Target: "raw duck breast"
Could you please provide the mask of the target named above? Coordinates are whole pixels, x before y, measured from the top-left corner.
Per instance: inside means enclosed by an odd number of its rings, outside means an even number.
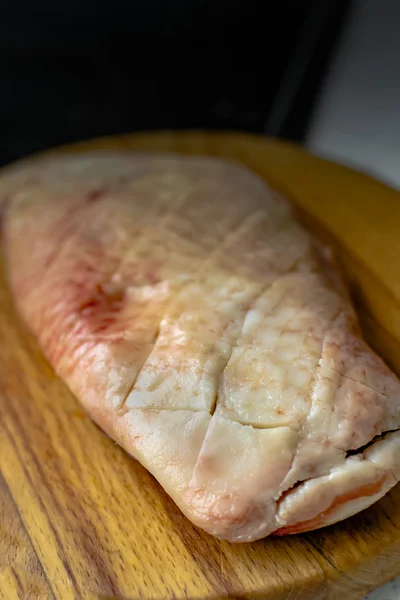
[[[11,284],[18,310],[37,337],[48,360],[98,424],[154,475],[191,521],[213,535],[233,541],[250,541],[271,534],[294,533],[318,528],[343,519],[380,499],[400,478],[400,383],[360,337],[357,319],[329,253],[296,222],[287,203],[271,191],[261,179],[238,165],[215,159],[158,154],[93,153],[39,160],[14,167],[0,177],[0,197],[6,200],[3,234]]]

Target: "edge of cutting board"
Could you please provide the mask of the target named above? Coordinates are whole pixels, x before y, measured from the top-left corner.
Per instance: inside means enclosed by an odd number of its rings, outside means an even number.
[[[33,581],[40,586],[42,598],[201,598],[234,597],[279,600],[352,600],[400,573],[400,485],[368,510],[344,522],[319,531],[283,539],[269,538],[254,544],[236,545],[220,542],[193,527],[146,472],[99,431],[79,409],[77,402],[50,370],[33,340],[16,319],[5,284],[0,289],[0,465],[4,481],[0,487],[1,499],[7,510],[0,511],[0,532],[6,544],[0,544],[0,598],[21,598]],[[167,131],[96,139],[50,150],[51,154],[77,151],[119,149],[170,151],[221,156],[243,162],[296,204],[307,225],[332,244],[350,282],[366,337],[392,367],[400,374],[400,270],[397,265],[400,248],[400,193],[365,175],[311,155],[294,144],[240,133],[174,132]],[[121,532],[125,521],[133,529],[132,537]],[[125,510],[134,497],[136,504]],[[140,537],[140,553],[135,541]]]

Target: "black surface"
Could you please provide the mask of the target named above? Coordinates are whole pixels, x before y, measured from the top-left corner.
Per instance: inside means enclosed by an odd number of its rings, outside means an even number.
[[[4,0],[0,6],[0,164],[42,148],[97,135],[151,129],[176,128],[238,129],[255,132],[263,132],[272,110],[280,102],[281,84],[298,78],[294,91],[278,123],[272,123],[273,134],[296,138],[302,137],[312,103],[328,58],[340,30],[340,24],[348,2],[339,0],[322,2],[299,1],[273,3],[256,0],[156,0],[100,2],[71,0],[67,2]],[[316,32],[306,52],[304,44],[304,24]]]

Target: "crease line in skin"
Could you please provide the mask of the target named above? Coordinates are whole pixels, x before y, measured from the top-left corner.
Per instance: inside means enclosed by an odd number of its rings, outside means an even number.
[[[360,381],[358,381],[350,376],[343,373],[341,373],[336,369],[329,367],[328,370],[333,372],[340,376],[342,378],[346,380],[351,381],[368,389],[379,396],[380,396],[385,399],[387,398],[387,394],[385,394],[376,390],[371,386],[364,382]]]
[[[277,512],[279,512],[280,506],[283,500],[295,490],[309,481],[318,482],[316,481],[328,478],[332,473],[336,467],[340,466],[346,468],[346,464],[350,457],[346,457],[342,464],[331,468],[327,473],[319,475],[318,477],[312,477],[301,480],[298,481],[285,491],[280,493],[279,497],[276,500]],[[359,452],[353,455],[362,456],[362,462],[364,461],[369,463],[378,468],[384,475],[386,472],[390,472],[395,483],[398,479],[392,469],[385,469],[380,465],[375,463],[363,454],[363,450]],[[370,449],[378,442],[383,440],[378,439],[375,441],[371,440],[366,449]],[[382,435],[389,433],[395,433],[399,431],[398,429],[393,431],[389,431]],[[379,495],[384,487],[382,484],[382,488],[377,493]],[[366,496],[362,496],[354,499],[359,499]],[[284,498],[281,497],[285,494]]]
[[[153,352],[161,333],[160,324],[157,329],[152,347],[150,351],[135,375],[132,383],[129,387],[128,390],[117,409],[117,413],[120,413],[123,408],[137,381],[149,358]]]
[[[313,399],[315,388],[318,378],[320,365],[322,358],[324,347],[324,342],[328,329],[324,334],[321,343],[321,350],[320,357],[317,363],[314,376],[310,384],[310,403],[308,413],[304,420],[302,425],[298,432],[298,440],[296,449],[292,459],[292,461],[287,474],[284,479],[289,476],[294,466],[296,460],[299,455],[300,443],[303,438],[301,433],[304,433],[305,427],[308,422],[314,403]],[[282,495],[296,485],[296,483],[287,488],[279,490],[279,495],[276,501],[278,505]]]
[[[130,407],[127,412],[131,411],[154,412],[178,412],[180,411],[196,413],[205,413],[210,414],[211,418],[213,415],[206,409],[196,409],[188,407],[180,406],[171,406],[171,407],[152,405],[144,405],[140,406]],[[251,427],[252,429],[263,430],[286,428],[290,429],[296,433],[298,433],[288,425],[263,425],[257,426],[250,423],[247,423],[231,419],[225,419],[244,427]]]
[[[358,456],[362,457],[362,461],[368,462],[377,467],[382,471],[385,472],[384,468],[378,464],[378,465],[364,455],[364,452],[374,447],[378,442],[385,441],[387,435],[394,433],[399,433],[400,429],[386,431],[375,437],[366,444],[353,452],[350,456],[345,455],[344,459],[341,465],[337,465],[329,469],[327,473],[322,474],[317,477],[312,477],[301,480],[298,481],[289,488],[280,494],[276,501],[278,508],[281,502],[283,493],[288,494],[308,481],[316,481],[330,476],[336,467],[346,467],[347,460],[354,456]],[[392,475],[394,480],[398,481],[398,478],[390,468],[389,471]]]
[[[281,485],[290,472],[293,467],[295,459],[298,454],[299,445],[301,440],[301,432],[304,428],[306,422],[311,411],[312,405],[311,401],[309,409],[309,413],[304,420],[302,425],[297,433],[297,440],[296,449],[293,455],[291,463],[288,472],[282,480]],[[284,330],[287,330],[288,327],[299,314],[304,307],[307,306],[307,301],[304,301],[298,309],[297,313],[289,319],[286,323],[284,328],[282,328],[281,334],[275,344],[275,349],[276,349],[282,336]],[[279,490],[279,494],[277,502],[282,495],[286,490]],[[302,343],[303,344],[309,332],[309,329],[305,334]],[[322,349],[321,351],[321,358],[322,356]],[[317,367],[318,367],[319,362],[318,360]],[[310,386],[313,385],[311,381]],[[295,357],[298,358],[299,354]],[[277,305],[279,307],[279,301]],[[288,428],[292,429],[291,427]]]
[[[87,193],[81,195],[81,201],[74,208],[71,218],[72,221],[68,227],[62,239],[58,244],[52,255],[48,260],[44,266],[46,271],[50,269],[58,259],[61,254],[70,241],[72,236],[81,232],[84,227],[84,223],[83,221],[85,213],[91,209],[91,205],[85,201]],[[65,216],[69,217],[68,210],[68,204],[67,202]],[[76,220],[79,216],[80,218],[78,222]]]
[[[188,198],[190,190],[186,190],[181,194],[180,201],[177,206],[175,206],[173,210],[166,211],[166,212],[159,220],[155,220],[154,231],[158,228],[164,229],[165,224],[169,218],[179,210],[183,208]],[[110,277],[111,283],[121,270],[123,266],[129,263],[129,258],[132,248],[131,250],[129,247],[117,268]],[[141,221],[138,219],[135,226],[136,231],[138,231],[140,227]],[[140,240],[139,242],[139,248],[140,246]]]
[[[345,455],[346,459],[353,456],[362,455],[365,459],[364,452],[368,450],[378,442],[386,440],[386,436],[390,434],[397,433],[400,431],[400,427],[396,429],[387,430],[375,436],[365,444],[353,450],[347,450]]]
[[[201,273],[208,263],[212,261],[215,256],[228,244],[236,239],[240,238],[240,235],[245,232],[262,217],[268,216],[268,211],[263,208],[248,214],[241,220],[237,224],[234,228],[226,233],[220,244],[217,244],[216,246],[201,263],[197,272]]]
[[[254,307],[257,302],[268,289],[272,286],[273,282],[268,282],[257,294],[250,302],[247,307],[242,322],[237,338],[231,343],[227,342],[230,348],[229,355],[226,359],[223,367],[218,377],[215,396],[209,413],[213,416],[218,405],[220,393],[221,382],[227,366],[232,356],[234,349],[238,347],[239,340],[243,333],[244,324],[250,312]],[[232,321],[231,319],[224,329],[219,339],[220,342],[223,338]]]
[[[244,427],[251,427],[252,429],[259,430],[277,429],[281,428],[285,428],[289,429],[298,435],[298,431],[297,431],[287,424],[283,424],[259,425],[252,423],[244,422],[239,420],[231,419],[227,419],[234,423],[238,423],[238,424],[243,426]]]

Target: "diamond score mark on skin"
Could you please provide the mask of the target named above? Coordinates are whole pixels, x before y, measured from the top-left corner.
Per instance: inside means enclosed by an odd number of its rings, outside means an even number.
[[[220,384],[224,375],[226,367],[231,357],[233,351],[237,346],[238,340],[243,330],[243,326],[249,313],[262,296],[274,283],[277,280],[285,275],[293,273],[297,271],[304,257],[300,256],[295,259],[285,270],[275,274],[275,277],[272,279],[248,301],[236,338],[230,342],[223,338],[232,323],[229,319],[218,341],[224,341],[229,345],[230,349],[229,355],[224,360],[224,364],[220,372],[217,376],[217,382],[215,394],[209,412],[213,416],[219,403],[219,396]],[[180,290],[169,303],[177,303],[190,284],[194,283],[205,270],[215,256],[229,244],[240,238],[240,235],[249,231],[253,225],[257,224],[258,220],[268,215],[267,210],[261,209],[259,211],[250,213],[244,221],[239,222],[235,228],[227,233],[223,240],[197,267],[196,272],[188,282],[182,285]],[[136,375],[119,407],[119,411],[123,410],[127,400],[132,392],[139,377],[142,372],[146,367],[148,361],[157,343],[161,330],[161,325],[163,318],[161,316],[158,326],[158,332],[155,337],[153,346]],[[178,410],[178,408],[153,405],[146,410]],[[258,429],[274,428],[278,426],[274,424],[272,425],[257,426]],[[284,230],[286,225],[284,219],[277,231]],[[238,305],[236,309],[237,313],[245,307]],[[191,409],[194,413],[197,409]],[[299,307],[299,312],[302,308],[303,307]]]

